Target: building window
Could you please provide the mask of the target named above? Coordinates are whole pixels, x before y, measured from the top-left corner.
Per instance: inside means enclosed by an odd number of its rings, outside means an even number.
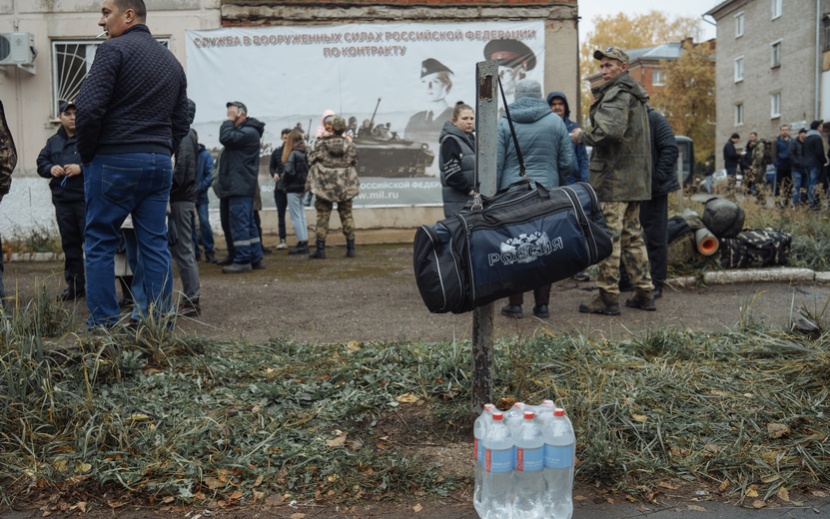
[[[770,45],[771,49],[771,68],[775,68],[780,67],[781,63],[781,41],[777,41]]]
[[[53,109],[54,119],[58,118],[58,109],[60,102],[69,100],[74,102],[94,60],[96,50],[105,40],[79,40],[69,41],[52,41],[53,91]],[[168,48],[170,39],[165,38],[157,40]]]
[[[771,118],[779,118],[781,114],[781,93],[774,93],[770,95],[771,109]]]
[[[743,104],[736,104],[735,107],[735,125],[740,126],[744,124],[744,108]]]
[[[744,57],[739,57],[734,60],[734,81],[739,82],[743,80],[744,76]]]
[[[743,36],[744,32],[744,12],[741,12],[735,15],[735,37],[737,38]]]
[[[783,0],[772,0],[772,19],[776,19],[782,15],[782,6]]]
[[[663,70],[652,70],[652,86],[661,86],[665,85],[665,74]]]

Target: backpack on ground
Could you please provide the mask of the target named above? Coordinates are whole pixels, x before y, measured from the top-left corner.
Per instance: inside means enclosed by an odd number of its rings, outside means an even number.
[[[740,268],[752,268],[787,264],[792,237],[789,233],[774,228],[769,227],[761,229],[754,229],[743,231],[734,238],[721,239],[720,250],[720,261],[721,267],[729,269]]]

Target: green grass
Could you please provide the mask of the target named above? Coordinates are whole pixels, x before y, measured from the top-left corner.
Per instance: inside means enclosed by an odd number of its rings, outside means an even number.
[[[142,502],[222,500],[233,503],[274,493],[294,498],[343,501],[398,496],[415,492],[445,495],[468,483],[471,472],[451,472],[420,452],[417,445],[469,446],[470,442],[470,346],[467,342],[308,344],[277,340],[261,344],[213,341],[167,332],[164,322],[98,337],[74,334],[71,315],[53,316],[52,304],[44,300],[32,317],[0,322],[0,495],[7,504],[36,489],[113,495]],[[743,498],[750,488],[760,488],[768,498],[780,489],[830,483],[828,378],[830,369],[827,334],[810,338],[749,325],[740,332],[713,334],[654,331],[620,342],[545,335],[501,341],[495,346],[495,399],[505,405],[515,400],[535,403],[550,397],[568,410],[578,435],[578,479],[609,485],[635,494],[659,481],[675,479],[712,483]],[[771,424],[783,424],[788,432],[777,438],[770,434]]]

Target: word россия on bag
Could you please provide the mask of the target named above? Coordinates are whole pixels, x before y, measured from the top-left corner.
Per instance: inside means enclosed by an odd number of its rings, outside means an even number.
[[[457,215],[430,226],[423,225],[417,230],[414,242],[414,269],[417,284],[424,303],[432,313],[462,313],[504,297],[567,278],[604,259],[611,254],[611,239],[595,193],[589,184],[581,183],[549,190],[527,177],[490,197],[481,196],[481,205],[470,204]]]

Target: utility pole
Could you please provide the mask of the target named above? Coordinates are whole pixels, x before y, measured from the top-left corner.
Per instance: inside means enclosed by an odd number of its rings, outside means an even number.
[[[496,166],[497,156],[498,95],[498,63],[493,60],[476,63],[476,177],[479,183],[479,191],[482,195],[491,196],[497,191]],[[473,367],[472,412],[478,414],[484,404],[492,401],[493,332],[494,314],[494,305],[491,303],[474,309],[472,337]]]

